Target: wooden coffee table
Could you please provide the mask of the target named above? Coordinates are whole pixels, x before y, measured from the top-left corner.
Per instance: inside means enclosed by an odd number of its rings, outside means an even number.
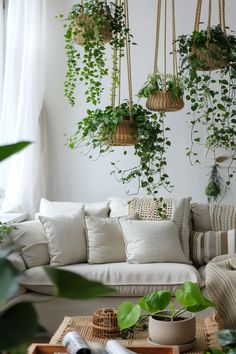
[[[56,332],[51,339],[50,343],[55,345],[61,344],[62,339],[67,332],[71,331],[75,331],[79,332],[82,337],[87,341],[92,342],[96,342],[102,344],[106,343],[107,339],[100,338],[93,336],[92,329],[92,316],[79,316],[75,317],[65,317],[63,321]],[[204,319],[202,318],[197,318],[197,324],[196,343],[194,347],[191,351],[191,353],[198,354],[202,353],[207,347],[219,348],[218,339],[217,341],[216,333],[219,331],[218,324],[214,315],[212,315]],[[138,331],[132,338],[126,339],[117,339],[123,346],[132,348],[135,351],[134,347],[141,348],[146,348],[151,347],[158,348],[155,346],[151,346],[147,341],[148,335],[148,331]],[[146,353],[150,351],[147,349]]]

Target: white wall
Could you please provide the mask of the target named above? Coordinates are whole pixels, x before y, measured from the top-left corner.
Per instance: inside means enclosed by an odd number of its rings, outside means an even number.
[[[85,157],[81,156],[79,151],[73,151],[66,147],[64,134],[72,134],[75,130],[76,122],[82,118],[86,112],[85,100],[81,94],[78,95],[78,104],[72,109],[64,97],[63,86],[66,69],[66,61],[64,48],[63,25],[59,20],[55,19],[56,15],[62,13],[66,14],[75,2],[71,0],[48,0],[48,43],[47,76],[45,100],[45,106],[47,114],[48,160],[47,178],[48,186],[47,197],[53,200],[88,201],[96,201],[103,200],[110,196],[125,196],[124,186],[117,182],[110,174],[110,161],[116,161],[122,158],[123,148],[117,148],[115,154],[94,162]],[[208,177],[209,167],[203,166],[191,167],[185,153],[185,149],[190,143],[189,127],[186,114],[187,108],[179,112],[167,114],[166,122],[171,128],[170,136],[172,145],[168,153],[168,172],[175,187],[172,196],[179,197],[191,195],[194,201],[206,201],[204,190]],[[130,12],[130,26],[135,40],[139,45],[132,49],[133,90],[136,94],[146,79],[148,73],[152,72],[156,14],[156,0],[129,0]],[[196,1],[192,0],[176,0],[176,25],[178,34],[191,32],[193,26],[195,5]],[[227,23],[232,29],[236,29],[235,17],[236,9],[236,0],[226,0],[227,10]],[[234,178],[231,188],[223,202],[233,203],[236,199],[236,179]],[[126,69],[124,64],[123,73],[124,78],[122,88],[123,99],[127,98],[127,86],[125,81]],[[133,164],[132,147],[124,165],[129,166]],[[109,92],[103,100],[103,105],[109,104]],[[213,4],[216,8],[219,0],[213,0]],[[160,59],[162,65],[163,52],[161,48]],[[169,65],[173,58],[169,57]],[[168,26],[171,26],[170,17]],[[170,30],[168,36],[170,42]],[[204,156],[203,150],[200,156]],[[206,17],[206,8],[204,12]]]

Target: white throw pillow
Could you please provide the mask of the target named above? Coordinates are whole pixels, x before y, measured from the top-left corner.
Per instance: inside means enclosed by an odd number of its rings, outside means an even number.
[[[74,214],[78,211],[79,211],[83,206],[85,211],[85,215],[94,216],[104,217],[108,217],[109,211],[109,202],[86,203],[68,202],[58,202],[50,201],[44,198],[41,198],[39,212],[38,214],[41,215],[48,216],[52,217],[60,215],[69,215]]]
[[[179,199],[171,198],[166,199],[168,206],[172,202],[172,214],[168,219],[174,222],[178,229],[178,236],[184,253],[189,260],[190,258],[189,244],[190,242],[190,233],[189,224],[191,209],[190,205],[191,197]],[[154,220],[158,220],[159,218],[157,214],[157,207],[155,203],[152,198],[135,198],[131,199],[113,198],[109,198],[110,206],[110,216],[117,216],[128,215],[130,207],[129,203],[132,199],[134,205],[136,204],[137,208],[132,208],[131,213],[137,213],[140,219]],[[147,215],[147,206],[150,210],[150,215]]]
[[[15,246],[17,251],[21,253],[28,268],[49,264],[50,260],[47,242],[43,227],[39,221],[27,221],[25,222],[13,224],[15,225],[10,234],[10,237],[13,242]],[[32,253],[32,246],[34,246],[34,253]]]
[[[82,207],[77,213],[71,216],[62,216],[48,217],[40,215],[39,218],[43,225],[48,242],[49,247],[50,259],[50,266],[61,266],[70,264],[86,262],[86,244],[84,218],[84,212]]]
[[[120,262],[126,261],[125,246],[122,234],[122,231],[119,222],[119,218],[108,218],[90,217],[86,217],[87,237],[88,263],[93,264],[107,263]],[[138,215],[134,214],[122,218],[136,220]]]
[[[162,262],[166,262],[189,263],[188,259],[183,253],[178,236],[178,230],[175,224],[171,221],[151,221],[141,220],[137,221],[131,220],[124,220],[120,219],[120,221],[126,245],[126,255],[128,263],[143,263]]]

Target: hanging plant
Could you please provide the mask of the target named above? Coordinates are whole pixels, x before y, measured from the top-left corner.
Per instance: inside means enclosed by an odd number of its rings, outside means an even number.
[[[159,73],[155,74],[148,75],[148,78],[143,87],[138,93],[138,98],[149,98],[146,104],[148,109],[156,111],[162,111],[161,106],[163,105],[157,104],[163,100],[164,95],[167,101],[168,99],[168,103],[166,103],[166,109],[176,111],[184,107],[184,103],[182,98],[184,93],[183,86],[182,82],[181,82],[179,76],[178,79],[172,74],[167,74],[166,79],[166,91],[165,88],[165,83],[163,75]],[[156,104],[152,101],[157,101],[158,103]]]
[[[164,126],[165,113],[161,113],[157,116],[144,108],[140,105],[134,104],[131,110],[132,121],[131,126],[133,130],[132,137],[137,142],[134,146],[134,154],[139,160],[138,164],[123,171],[117,163],[112,162],[113,170],[111,173],[115,175],[120,182],[127,185],[134,180],[138,180],[138,188],[135,194],[142,188],[146,189],[149,194],[156,198],[160,187],[163,187],[171,192],[172,187],[169,180],[169,177],[165,171],[167,163],[165,154],[168,148],[171,144],[165,133],[170,129]],[[94,111],[88,111],[88,115],[77,124],[77,130],[75,134],[67,139],[67,144],[70,148],[75,149],[80,148],[84,154],[93,159],[94,155],[99,156],[112,152],[113,148],[109,143],[113,138],[117,128],[122,121],[130,115],[130,108],[128,103],[124,103],[114,108],[108,105],[104,110],[98,109]],[[126,148],[124,152],[125,157],[128,152]]]
[[[57,17],[65,20],[64,29],[65,27],[65,45],[67,60],[67,69],[66,78],[64,84],[64,89],[65,95],[72,106],[75,104],[75,91],[78,83],[84,82],[85,88],[86,102],[96,105],[100,102],[101,93],[103,92],[102,80],[108,73],[108,69],[106,65],[105,48],[104,43],[109,42],[112,50],[117,50],[122,57],[125,44],[125,38],[128,30],[125,25],[125,20],[124,7],[121,2],[113,3],[109,6],[106,0],[85,0],[80,4],[74,5],[66,18],[62,15]]]
[[[205,193],[207,196],[208,203],[216,202],[219,198],[222,192],[222,179],[219,172],[219,168],[218,164],[215,163],[211,168],[210,175],[207,186],[206,185]]]
[[[158,0],[157,5],[156,35],[154,55],[154,63],[153,74],[150,74],[142,89],[139,91],[138,95],[139,99],[143,97],[147,98],[146,106],[150,111],[169,112],[181,110],[184,106],[183,97],[183,86],[178,74],[177,63],[176,37],[175,30],[175,11],[174,0],[172,0],[172,18],[173,60],[173,74],[166,74],[166,61],[167,23],[167,1],[165,1],[164,16],[164,47],[163,51],[164,55],[164,72],[162,75],[158,70],[158,59],[161,16],[161,5],[162,1]]]
[[[208,21],[208,26],[207,30],[199,31],[194,31],[191,36],[182,35],[178,39],[181,69],[181,75],[183,79],[184,86],[187,93],[185,98],[190,102],[190,110],[187,114],[190,116],[191,134],[191,145],[187,149],[187,155],[189,156],[191,164],[200,163],[200,161],[197,150],[197,146],[205,147],[206,151],[206,158],[211,155],[216,156],[223,152],[228,154],[227,176],[224,183],[225,187],[225,192],[229,186],[234,173],[231,168],[233,162],[236,158],[236,60],[236,39],[234,35],[226,33],[224,15],[224,0],[219,0],[220,16],[220,25],[213,27],[210,26],[210,14]],[[199,5],[202,1],[198,1],[196,14],[195,25],[200,21]],[[202,52],[207,53],[208,58],[201,56]],[[212,71],[213,67],[221,68],[216,71]],[[207,133],[204,137],[203,130]],[[211,65],[209,58],[212,60]]]

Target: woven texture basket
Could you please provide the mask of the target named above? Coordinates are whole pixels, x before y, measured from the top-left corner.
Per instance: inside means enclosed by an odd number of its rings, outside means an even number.
[[[160,91],[152,95],[149,95],[146,103],[146,107],[150,110],[152,111],[165,112],[173,112],[181,110],[184,106],[184,102],[182,98],[183,97],[173,97],[172,92],[166,91]]]
[[[138,136],[137,132],[133,126],[133,120],[131,119],[124,119],[123,121],[119,123],[113,136],[110,140],[106,141],[108,145],[117,146],[126,146],[135,145],[138,141]]]
[[[208,71],[220,69],[224,68],[227,64],[226,60],[221,60],[222,56],[225,54],[224,50],[219,49],[217,45],[215,44],[210,44],[209,43],[208,48],[210,51],[215,53],[216,57],[216,59],[213,58],[207,53],[205,48],[193,48],[192,50],[192,54],[194,54],[197,56],[198,60],[202,62],[202,67],[198,67],[197,70],[202,71]]]
[[[117,314],[116,316],[117,311],[115,309],[111,308],[103,308],[96,310],[93,314],[92,327],[93,335],[97,337],[104,338],[114,338],[119,337],[120,333],[117,321]]]
[[[90,16],[80,14],[82,15],[77,16],[74,23],[73,32],[76,32],[76,34],[73,39],[74,42],[79,45],[83,45],[84,44],[84,40],[83,35],[84,31],[83,27],[80,26],[80,22],[82,21],[87,22],[85,21],[90,22],[90,25],[89,30],[92,34],[94,30],[94,24]],[[111,32],[108,19],[106,20],[103,27],[102,28],[102,34],[104,42],[105,43],[106,43],[110,42],[111,38]]]

